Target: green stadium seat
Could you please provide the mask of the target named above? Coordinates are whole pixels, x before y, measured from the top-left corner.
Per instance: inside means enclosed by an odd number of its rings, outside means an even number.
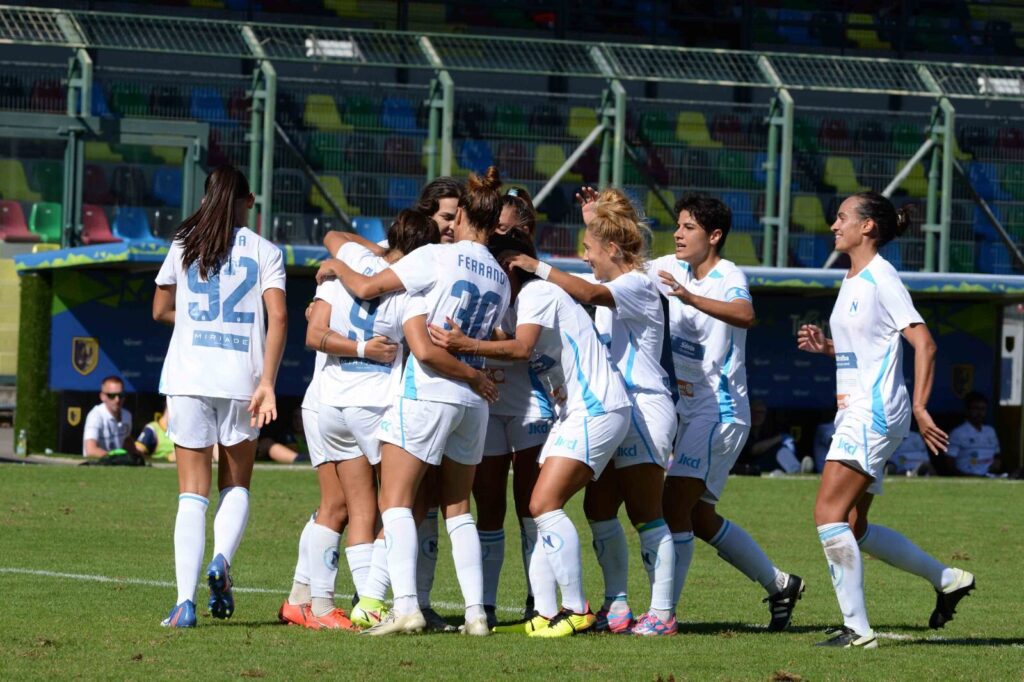
[[[752,189],[757,186],[752,171],[752,164],[747,155],[736,151],[724,151],[718,155],[716,170],[721,182],[724,187],[732,189]]]
[[[54,161],[47,161],[41,160],[34,163],[32,169],[32,181],[36,189],[41,193],[43,202],[61,202],[63,192],[63,167],[61,163]]]
[[[656,145],[669,145],[675,143],[675,128],[673,124],[665,110],[656,109],[642,112],[640,119],[640,135],[649,142]]]
[[[343,122],[333,97],[325,94],[311,94],[306,97],[303,115],[303,123],[311,129],[332,132],[344,132],[352,130],[352,125]]]
[[[791,209],[791,222],[800,227],[807,233],[823,233],[828,232],[830,227],[825,215],[821,202],[816,195],[793,195]]]
[[[144,117],[150,114],[147,94],[137,85],[122,83],[118,83],[111,86],[111,104],[115,113],[122,117]]]
[[[325,132],[315,132],[310,134],[306,150],[308,161],[314,168],[329,171],[337,171],[348,170],[341,145],[342,139],[337,133]]]
[[[1005,213],[1004,226],[1018,243],[1024,242],[1024,204],[1005,204]]]
[[[585,107],[571,107],[569,113],[568,134],[573,137],[582,140],[598,125],[598,121],[596,112],[593,108]]]
[[[42,197],[39,193],[31,189],[27,180],[22,162],[18,159],[0,159],[0,194],[3,198],[29,202],[40,201]]]
[[[672,214],[672,208],[667,209],[658,199],[653,191],[648,191],[645,197],[644,206],[644,211],[647,217],[663,228],[674,228],[677,222],[677,217]],[[671,190],[663,189],[659,192],[669,207],[674,207],[677,199]]]
[[[1003,167],[1001,182],[1004,189],[1017,201],[1024,201],[1024,165],[1020,164],[1008,164]]]
[[[818,132],[813,122],[806,118],[795,115],[793,125],[793,145],[794,151],[816,154],[818,151]]]
[[[753,239],[753,235],[749,233],[739,232],[730,232],[727,239],[725,247],[723,251],[723,255],[736,264],[742,266],[756,266],[761,264],[761,259],[757,252]]]
[[[522,108],[515,104],[507,103],[497,104],[495,109],[494,128],[497,135],[503,137],[527,137],[529,133],[526,116]]]
[[[353,96],[346,99],[343,104],[344,108],[344,121],[356,129],[376,129],[380,127],[379,117],[376,102],[367,96]]]
[[[48,202],[38,202],[32,205],[29,222],[29,227],[32,232],[38,235],[44,243],[60,243],[62,231],[62,209],[60,203]]]
[[[975,272],[975,259],[974,254],[975,248],[975,244],[972,240],[968,242],[955,240],[950,242],[950,251],[949,264],[951,272],[971,273]]]
[[[922,126],[908,121],[900,121],[893,125],[891,141],[893,150],[897,153],[908,157],[916,152],[924,142],[925,136]]]
[[[712,139],[704,113],[693,111],[685,111],[678,114],[675,133],[676,140],[683,142],[692,147],[711,148],[722,148],[722,142]]]
[[[834,188],[838,193],[849,195],[869,189],[858,182],[856,172],[852,161],[849,157],[829,156],[826,160],[823,178],[824,183]]]
[[[360,215],[360,209],[348,203],[340,178],[333,175],[320,175],[318,178],[324,189],[334,200],[342,210],[350,216]],[[309,196],[309,204],[328,214],[333,214],[333,209],[321,193],[315,186],[311,186]]]
[[[537,144],[534,155],[534,171],[544,179],[551,178],[555,173],[566,161],[565,151],[561,145],[551,144]],[[569,171],[562,176],[562,182],[582,183],[582,175]]]

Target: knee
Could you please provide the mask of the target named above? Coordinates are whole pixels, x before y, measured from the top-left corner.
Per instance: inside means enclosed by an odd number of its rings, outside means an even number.
[[[348,511],[347,506],[344,502],[334,501],[325,501],[321,503],[317,516],[318,521],[325,525],[335,528],[339,528],[347,523],[348,519]]]
[[[705,542],[709,542],[717,533],[721,529],[721,524],[717,516],[708,518],[703,515],[695,515],[693,518],[693,531],[695,536]]]
[[[544,495],[535,495],[530,498],[529,507],[530,516],[536,518],[543,514],[553,511],[558,508],[556,501]]]

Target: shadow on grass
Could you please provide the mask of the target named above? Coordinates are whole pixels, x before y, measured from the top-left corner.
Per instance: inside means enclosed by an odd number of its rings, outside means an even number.
[[[776,633],[768,631],[766,626],[747,623],[733,622],[688,622],[679,624],[679,634],[684,634],[722,635],[727,633],[742,634],[753,634],[776,635],[785,633]],[[790,633],[822,632],[828,627],[824,625],[792,625],[783,632]]]
[[[951,645],[962,646],[997,647],[1013,647],[1024,648],[1024,638],[1016,637],[978,637],[946,638],[939,635],[930,638],[926,638],[894,642],[894,644],[905,645],[928,645],[947,646]]]

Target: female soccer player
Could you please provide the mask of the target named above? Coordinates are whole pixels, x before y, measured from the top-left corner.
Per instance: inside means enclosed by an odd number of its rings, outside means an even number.
[[[527,540],[522,520],[529,518],[529,498],[539,472],[537,461],[541,447],[546,439],[554,413],[550,398],[535,374],[525,361],[509,362],[490,358],[485,369],[498,386],[499,398],[490,408],[483,458],[476,471],[473,488],[483,560],[484,606],[490,627],[497,625],[496,608],[499,578],[504,560],[505,538],[504,528],[507,482],[510,463],[513,468],[513,494],[517,516],[520,520],[521,544],[523,548],[524,571],[528,577]],[[527,192],[521,188],[513,187],[502,198],[502,208],[496,235],[503,235],[518,229],[532,239],[536,226],[535,210]],[[515,333],[515,313],[510,309],[501,325],[502,331],[510,336]],[[524,616],[525,621],[533,617],[532,597],[527,577],[528,591]]]
[[[587,187],[581,197],[585,223],[584,256],[599,283],[593,283],[560,271],[525,255],[516,256],[510,263],[556,284],[581,303],[597,306],[595,324],[628,388],[633,403],[630,430],[616,452],[611,468],[588,488],[583,505],[593,532],[594,546],[605,577],[605,602],[598,616],[597,629],[646,635],[672,635],[678,630],[671,603],[675,555],[670,532],[664,521],[661,502],[666,468],[670,460],[677,419],[668,386],[669,378],[661,363],[665,323],[661,295],[644,272],[645,227],[627,197],[617,189],[606,189],[599,194]],[[652,597],[649,611],[635,622],[626,599],[628,557],[624,533],[616,515],[624,500],[629,518],[639,532],[642,558],[651,583]]]
[[[455,358],[430,343],[427,322],[442,322],[448,317],[458,320],[472,338],[488,338],[508,307],[509,292],[506,274],[484,245],[498,223],[501,207],[499,173],[492,166],[482,178],[472,175],[454,216],[453,230],[456,243],[426,246],[373,276],[360,275],[342,263],[327,263],[353,295],[364,299],[403,289],[412,297],[402,326],[413,356],[407,362],[399,395],[381,422],[382,460],[380,501],[395,605],[388,620],[366,631],[374,635],[421,631],[426,623],[418,605],[416,583],[417,534],[412,508],[420,482],[429,466],[441,464],[440,495],[458,577],[466,605],[465,634],[490,635],[483,604],[480,541],[468,506],[475,468],[481,459],[488,406],[498,395],[492,381],[479,369]]]
[[[953,618],[958,602],[976,586],[972,573],[943,565],[895,530],[868,523],[868,513],[874,496],[881,493],[885,463],[909,431],[911,416],[916,419],[922,439],[935,455],[947,448],[948,436],[936,426],[926,407],[933,383],[935,343],[893,266],[878,253],[880,248],[903,233],[910,222],[904,209],[897,211],[887,197],[871,191],[851,195],[841,205],[831,229],[835,236],[835,250],[850,255],[851,267],[844,279],[830,319],[832,339],[827,339],[819,326],[805,325],[798,331],[798,349],[835,357],[837,372],[837,400],[836,431],[827,457],[814,510],[815,519],[845,623],[822,646],[876,648],[878,642],[869,624],[864,601],[861,550],[931,582],[938,595],[929,626],[937,629]],[[915,349],[914,394],[910,400],[903,379],[901,334]]]
[[[743,448],[749,432],[750,416],[745,367],[745,331],[754,324],[754,310],[745,275],[736,265],[720,256],[731,226],[731,212],[722,201],[703,194],[687,194],[676,205],[675,253],[653,260],[647,272],[669,299],[669,325],[673,362],[679,388],[677,405],[680,421],[674,459],[665,482],[664,513],[672,533],[676,559],[673,600],[675,610],[692,559],[694,535],[713,546],[722,557],[749,578],[760,583],[768,593],[772,631],[780,631],[789,625],[794,605],[804,589],[802,578],[779,571],[742,527],[717,515],[716,507],[730,472]]]
[[[168,433],[174,443],[179,482],[179,503],[174,536],[178,600],[163,625],[188,628],[196,625],[194,595],[205,546],[205,518],[211,479],[211,458],[214,445],[219,444],[218,482],[220,501],[214,523],[214,557],[207,569],[210,614],[217,618],[230,618],[234,609],[229,568],[242,537],[248,517],[250,482],[259,428],[276,418],[275,383],[286,334],[285,273],[280,249],[242,225],[255,199],[242,172],[225,165],[209,174],[201,207],[180,225],[156,279],[153,319],[175,325],[160,380],[160,392],[166,395],[170,413]]]
[[[451,332],[435,325],[430,330],[433,342],[452,351],[514,361],[528,360],[549,392],[565,402],[542,450],[540,473],[529,502],[530,517],[523,520],[531,547],[529,570],[537,614],[519,626],[499,626],[499,630],[518,630],[536,638],[563,637],[592,630],[597,622],[584,595],[579,535],[563,507],[577,492],[602,475],[630,427],[632,407],[624,382],[612,365],[587,313],[562,289],[525,270],[508,267],[517,321],[514,339],[481,342],[466,334],[450,319]],[[491,249],[509,263],[537,261],[532,242],[517,230],[492,239]],[[562,607],[559,611],[552,576],[561,590]]]

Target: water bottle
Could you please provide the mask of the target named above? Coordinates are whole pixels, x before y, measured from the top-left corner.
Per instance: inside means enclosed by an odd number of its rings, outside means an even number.
[[[20,429],[18,433],[16,445],[16,455],[20,457],[25,457],[28,455],[27,440],[27,434],[26,429]]]

